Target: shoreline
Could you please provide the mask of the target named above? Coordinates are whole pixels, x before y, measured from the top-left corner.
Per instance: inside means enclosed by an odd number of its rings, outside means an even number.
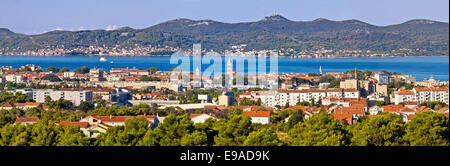
[[[0,55],[0,57],[169,57],[173,55],[150,55],[152,56],[144,55]],[[420,57],[450,57],[449,55],[438,55],[434,56],[355,56],[344,56],[324,57],[303,57],[283,56],[277,56],[283,58],[302,59],[323,59],[344,58],[395,58]],[[260,56],[232,56],[235,57],[262,57]],[[264,56],[267,57],[271,57],[269,56]],[[226,56],[222,56],[220,57],[224,57]]]

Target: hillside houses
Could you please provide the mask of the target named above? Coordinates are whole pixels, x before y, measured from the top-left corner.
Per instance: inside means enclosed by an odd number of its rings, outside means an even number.
[[[7,110],[14,109],[12,108],[24,109],[24,110],[26,109],[35,108],[41,105],[41,103],[35,102],[27,102],[25,103],[13,103],[15,104],[6,103],[0,106],[0,110],[2,109]]]

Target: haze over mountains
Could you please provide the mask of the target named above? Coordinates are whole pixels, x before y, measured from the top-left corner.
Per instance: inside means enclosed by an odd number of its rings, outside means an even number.
[[[448,55],[449,33],[449,23],[421,19],[411,20],[400,24],[385,26],[376,26],[357,20],[332,21],[322,18],[311,21],[293,21],[279,15],[273,15],[254,22],[232,23],[226,23],[210,20],[175,19],[142,29],[136,29],[125,27],[110,31],[102,30],[67,31],[53,31],[36,35],[30,35],[18,34],[4,28],[0,28],[0,50],[10,51],[14,50],[18,51],[33,50],[44,48],[71,48],[95,46],[120,47],[128,48],[137,46],[161,46],[178,47],[184,49],[191,48],[193,43],[202,43],[203,48],[219,51],[229,49],[231,45],[247,44],[246,50],[254,50],[290,48],[297,50],[311,50],[323,48],[336,50],[343,49],[368,50],[386,52],[403,48],[417,50],[420,55]]]

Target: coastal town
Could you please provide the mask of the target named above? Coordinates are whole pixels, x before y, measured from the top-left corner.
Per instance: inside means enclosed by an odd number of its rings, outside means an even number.
[[[199,71],[179,73],[174,76],[173,72],[163,71],[153,67],[146,69],[114,68],[109,71],[97,68],[80,67],[70,72],[67,68],[49,67],[45,69],[31,64],[16,69],[10,66],[4,66],[0,67],[1,111],[21,110],[25,112],[14,117],[10,123],[28,125],[38,122],[42,117],[28,115],[27,111],[43,110],[53,112],[64,110],[71,110],[68,114],[79,114],[69,120],[52,121],[53,125],[66,126],[77,126],[87,138],[96,138],[116,126],[124,126],[127,120],[137,117],[144,118],[148,124],[148,128],[152,130],[164,123],[164,119],[171,114],[182,115],[187,115],[194,124],[204,123],[211,119],[217,120],[229,118],[231,112],[237,112],[242,115],[250,117],[252,124],[271,125],[289,120],[294,115],[284,116],[279,120],[281,114],[287,111],[299,110],[303,119],[308,119],[317,114],[322,113],[330,115],[343,125],[350,126],[360,123],[361,119],[386,116],[390,114],[398,115],[404,123],[408,123],[417,114],[424,112],[434,112],[444,115],[448,121],[449,113],[449,82],[436,80],[431,76],[428,80],[418,81],[414,76],[388,72],[390,71],[349,70],[345,72],[330,72],[322,73],[322,66],[318,69],[317,73],[270,73],[262,76],[254,75],[242,75],[233,70],[232,62],[228,62],[226,69],[227,84],[221,76],[204,77]],[[110,112],[123,108],[141,108],[147,110],[131,114],[115,112]],[[95,109],[108,109],[107,113],[96,114]],[[252,80],[265,80],[266,84],[259,83],[251,84]],[[246,83],[239,85],[235,79],[241,77]],[[189,81],[180,79],[184,73],[188,75]],[[90,113],[80,115],[79,110]],[[219,85],[213,84],[214,80],[219,80]]]
[[[136,45],[131,47],[115,46],[95,46],[71,48],[64,48],[64,46],[60,46],[56,48],[44,48],[33,50],[18,50],[14,48],[0,48],[0,55],[27,56],[67,56],[74,55],[97,56],[169,56],[178,51],[184,50],[188,55],[193,51],[189,48],[182,49],[178,47],[160,46],[151,46],[153,45],[145,46]],[[424,50],[417,50],[406,48],[401,48],[396,50],[392,50],[388,52],[384,51],[347,49],[328,49],[324,48],[303,50],[296,50],[292,48],[287,48],[264,50],[246,50],[247,44],[243,44],[239,45],[233,45],[224,51],[220,51],[220,53],[235,52],[241,53],[242,56],[256,56],[261,52],[276,52],[280,56],[300,58],[322,58],[345,57],[384,57],[407,56],[413,56],[420,52],[424,52]],[[205,52],[210,50],[202,50]]]

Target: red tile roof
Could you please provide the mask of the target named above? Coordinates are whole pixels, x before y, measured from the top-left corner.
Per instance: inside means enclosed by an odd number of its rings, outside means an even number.
[[[94,118],[99,119],[103,122],[125,122],[127,118],[132,118],[132,116],[103,116],[93,115]]]
[[[447,107],[444,107],[437,111],[440,113],[442,113],[449,110],[449,106],[445,106]]]
[[[12,107],[10,108],[15,107],[13,105],[9,103],[6,103],[0,106],[1,107]]]
[[[89,124],[88,122],[77,122],[63,121],[58,122],[60,123],[56,123],[56,124],[64,126],[79,126],[81,128],[86,128],[90,125]]]
[[[409,90],[400,90],[402,91],[395,92],[395,94],[400,95],[414,95],[414,92]]]
[[[37,117],[17,117],[15,121],[16,123],[21,122],[36,122],[40,119]]]
[[[417,91],[449,91],[449,87],[445,87],[433,88],[427,88],[415,87],[414,89]]]
[[[396,112],[400,110],[405,106],[402,105],[387,105],[382,107],[383,112]]]
[[[404,102],[404,105],[418,105],[418,102],[416,101],[408,101]]]
[[[353,114],[349,113],[336,113],[332,114],[335,119],[346,120],[352,119],[353,118]]]
[[[243,114],[251,117],[270,117],[270,111],[243,111]]]
[[[41,105],[41,103],[37,102],[26,102],[25,105],[28,106],[37,106]]]

